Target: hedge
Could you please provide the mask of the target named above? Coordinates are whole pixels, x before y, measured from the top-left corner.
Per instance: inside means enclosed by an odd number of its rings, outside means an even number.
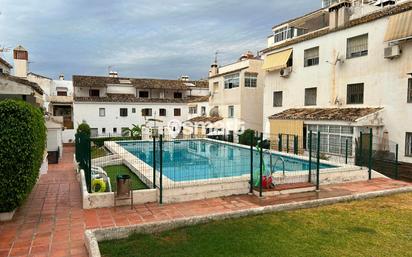
[[[17,208],[26,198],[31,191],[36,182],[43,159],[46,145],[46,129],[43,115],[40,109],[22,101],[10,100],[0,101],[0,194],[0,212],[8,212]]]
[[[92,138],[90,139],[93,144],[97,147],[101,147],[104,146],[104,142],[107,141],[121,141],[136,140],[140,140],[141,138],[141,136],[135,137],[128,136],[126,137],[104,137]]]

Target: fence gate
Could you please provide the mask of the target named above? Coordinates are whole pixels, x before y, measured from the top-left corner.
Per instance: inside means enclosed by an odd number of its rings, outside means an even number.
[[[91,192],[91,147],[90,138],[87,134],[81,133],[77,133],[75,136],[75,146],[76,160],[79,164],[80,169],[83,169],[85,173],[85,177],[88,191]]]

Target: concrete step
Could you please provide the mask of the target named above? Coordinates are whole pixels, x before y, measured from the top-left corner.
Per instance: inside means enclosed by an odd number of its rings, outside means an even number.
[[[269,189],[263,189],[263,193],[262,191],[263,196],[274,196],[279,195],[290,194],[308,192],[312,192],[316,190],[316,186],[310,183],[295,183],[293,184],[286,184],[278,185],[273,188]],[[259,196],[259,188],[254,188],[253,192],[255,196]]]

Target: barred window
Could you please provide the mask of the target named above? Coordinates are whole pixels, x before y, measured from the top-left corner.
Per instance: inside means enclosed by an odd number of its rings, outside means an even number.
[[[230,75],[224,77],[224,87],[225,89],[229,89],[239,87],[239,73]]]
[[[369,55],[368,54],[368,34],[363,34],[365,35],[362,35],[350,38],[347,39],[347,58],[352,58]]]
[[[257,87],[257,74],[245,73],[245,87]]]
[[[364,98],[364,85],[363,83],[360,83],[356,84],[351,84],[347,85],[347,104],[363,104]]]
[[[233,118],[234,116],[234,106],[228,106],[228,116],[229,118]]]
[[[128,109],[126,108],[120,108],[120,116],[123,117],[127,117],[128,115]]]
[[[408,88],[407,99],[407,103],[412,103],[412,78],[411,78],[409,79],[408,80]]]
[[[316,105],[317,97],[317,88],[315,87],[313,88],[306,88],[305,91],[305,106],[309,106]]]
[[[315,48],[311,48],[304,51],[304,67],[307,67],[317,65],[319,64],[319,47],[313,47]]]
[[[159,116],[166,116],[166,109],[162,108],[160,109],[159,110]]]
[[[179,108],[175,108],[174,111],[174,116],[181,116],[181,109]]]
[[[281,91],[276,91],[274,92],[273,93],[273,107],[281,107],[283,103],[283,92]]]
[[[320,152],[327,153],[344,156],[346,153],[346,141],[348,144],[348,155],[352,157],[353,147],[353,127],[346,126],[328,125],[308,125],[308,133],[307,140],[309,140],[309,134],[312,130],[312,149],[316,151],[317,143],[317,131],[321,132]],[[309,142],[306,143],[309,145]]]
[[[189,107],[189,114],[196,114],[197,112],[197,106],[192,106],[194,107]]]
[[[405,156],[412,156],[412,132],[408,132],[406,133],[405,142]]]
[[[150,108],[145,108],[140,112],[142,112],[142,116],[144,117],[148,116],[152,116],[152,109]]]

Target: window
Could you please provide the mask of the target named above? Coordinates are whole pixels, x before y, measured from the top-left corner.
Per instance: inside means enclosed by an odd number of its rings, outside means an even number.
[[[57,96],[67,96],[67,91],[57,91]]]
[[[219,82],[214,82],[213,85],[213,92],[216,93],[218,92],[219,86]]]
[[[120,108],[120,116],[123,117],[127,117],[128,115],[128,109],[126,108]]]
[[[411,78],[409,79],[408,80],[408,86],[407,101],[408,103],[412,103],[412,78]]]
[[[91,128],[90,131],[90,137],[97,137],[98,135],[98,128]]]
[[[257,74],[245,73],[245,87],[257,87]]]
[[[239,87],[239,74],[233,74],[224,77],[224,87],[225,89],[229,89]]]
[[[408,132],[406,133],[405,144],[405,156],[412,156],[412,132]]]
[[[179,108],[175,108],[174,111],[174,116],[181,116],[181,109]]]
[[[117,134],[115,133],[117,133],[117,128],[113,128],[113,133]]]
[[[234,116],[234,106],[228,106],[228,116],[229,118],[233,118]]]
[[[365,35],[362,35],[350,38],[347,39],[347,58],[352,58],[364,56],[368,55],[368,34],[363,34]]]
[[[308,49],[304,51],[304,67],[307,67],[317,65],[319,64],[319,47],[313,47],[315,48]]]
[[[90,89],[89,92],[89,96],[92,97],[99,97],[100,95],[100,90],[96,89]]]
[[[197,112],[197,106],[192,106],[194,107],[189,107],[189,114],[196,114]]]
[[[347,104],[363,104],[364,92],[364,85],[363,83],[359,83],[357,84],[353,84],[347,85]]]
[[[136,113],[136,108],[132,108],[132,113]]]
[[[352,157],[353,147],[353,127],[349,126],[327,125],[308,125],[307,134],[306,141],[307,139],[307,146],[309,146],[309,135],[312,130],[312,150],[316,150],[317,144],[317,132],[320,131],[321,133],[321,144],[320,151],[324,153],[336,154],[342,156],[346,154],[346,140],[348,143],[348,155]]]
[[[177,99],[181,99],[182,97],[182,93],[180,92],[174,92],[174,98]]]
[[[204,116],[206,115],[206,108],[207,107],[203,106],[201,108],[201,115]]]
[[[274,92],[273,93],[273,107],[281,107],[283,103],[283,92],[281,91],[276,91]]]
[[[102,128],[102,134],[105,134],[106,132],[106,128]]]
[[[166,109],[162,108],[160,109],[159,110],[159,116],[166,116]]]
[[[315,87],[313,88],[306,88],[305,91],[305,106],[309,106],[316,105],[317,97],[317,88]]]
[[[142,116],[144,117],[148,116],[152,116],[152,109],[150,108],[146,108],[142,109]]]
[[[286,39],[290,39],[296,36],[299,36],[305,33],[305,31],[304,29],[291,27],[292,28],[284,27],[274,31],[274,43],[280,42],[286,40]]]
[[[149,92],[147,91],[139,91],[139,98],[148,98],[149,96]]]
[[[101,117],[105,117],[105,108],[99,108],[99,116]]]

